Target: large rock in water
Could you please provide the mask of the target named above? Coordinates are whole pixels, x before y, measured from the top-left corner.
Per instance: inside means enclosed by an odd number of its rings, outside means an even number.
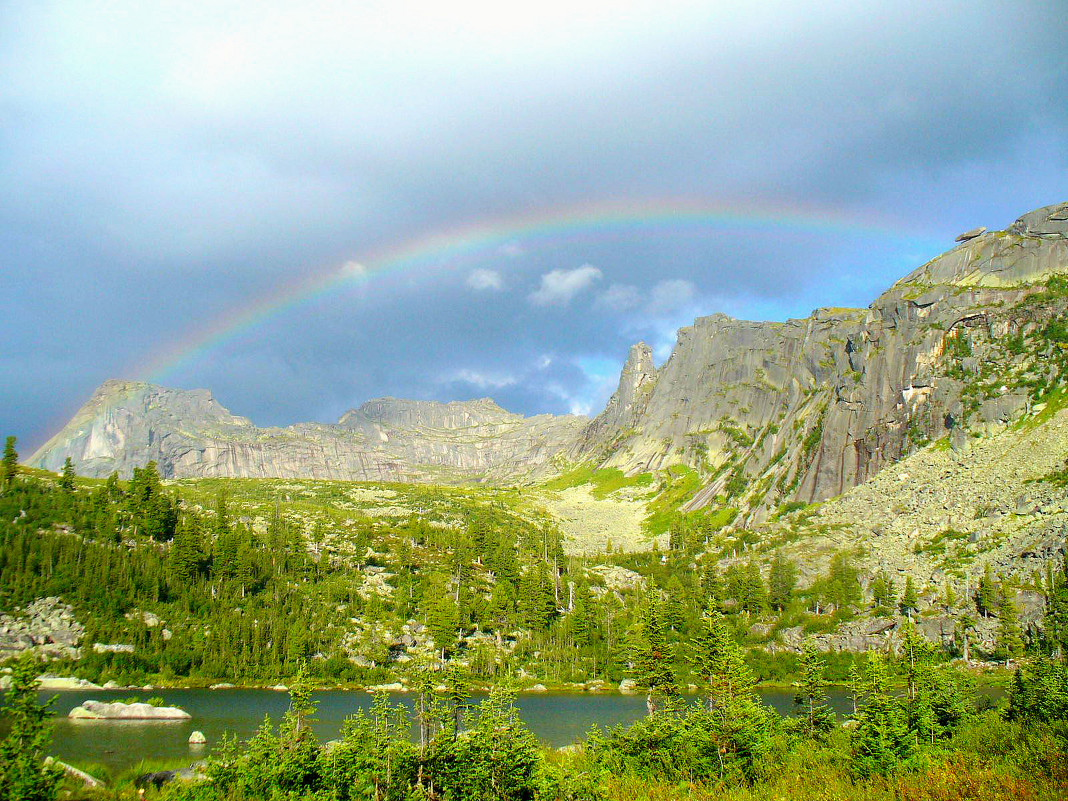
[[[190,720],[192,715],[177,707],[156,707],[146,703],[133,703],[129,704],[121,702],[108,703],[99,701],[88,700],[70,711],[68,717],[72,719],[93,720]]]
[[[64,428],[30,458],[30,465],[59,471],[70,456],[79,474],[101,478],[117,470],[123,477],[154,459],[163,477],[267,477],[405,481],[519,480],[552,472],[551,457],[573,447],[588,421],[586,417],[541,415],[528,418],[507,412],[489,399],[449,403],[379,399],[344,414],[337,425],[299,424],[285,428],[260,428],[224,408],[205,390],[177,390],[139,382],[107,381]]]

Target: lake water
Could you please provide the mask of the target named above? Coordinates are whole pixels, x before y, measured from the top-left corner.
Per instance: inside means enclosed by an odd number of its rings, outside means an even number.
[[[67,719],[68,712],[86,699],[109,701],[128,699],[132,691],[73,691],[41,694],[42,699],[58,694],[52,752],[58,759],[101,763],[119,771],[144,759],[195,760],[205,757],[227,731],[244,740],[253,734],[268,714],[276,724],[289,706],[287,693],[265,690],[172,690],[144,691],[139,693],[141,700],[154,695],[191,713],[193,720],[176,722],[87,721]],[[604,726],[630,723],[646,713],[644,695],[580,694],[520,694],[517,703],[522,719],[542,742],[558,747],[580,740],[593,724]],[[359,709],[368,709],[374,697],[361,691],[323,691],[312,694],[318,705],[314,727],[321,742],[337,737],[344,719]],[[763,691],[762,698],[781,713],[789,714],[794,710],[791,691]],[[852,708],[847,692],[832,691],[829,704],[841,715]],[[208,746],[190,746],[187,741],[192,730],[202,730],[208,741]],[[411,706],[412,695],[392,694],[391,700]]]

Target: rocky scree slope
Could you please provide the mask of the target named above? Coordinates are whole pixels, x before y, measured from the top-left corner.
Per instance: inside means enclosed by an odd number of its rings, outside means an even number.
[[[1064,381],[1064,344],[1043,335],[1064,316],[1068,303],[1062,277],[1068,272],[1068,203],[1039,209],[1018,219],[1008,230],[978,233],[900,280],[865,309],[819,309],[807,318],[777,322],[745,322],[717,313],[680,330],[672,355],[660,369],[654,369],[648,345],[632,347],[617,390],[604,412],[591,422],[571,456],[633,474],[683,464],[700,472],[703,487],[685,508],[725,502],[742,509],[748,522],[760,521],[785,500],[817,501],[843,493],[924,444],[947,435],[958,445],[971,435],[1019,418],[1042,393]]]
[[[588,420],[584,417],[543,415],[527,418],[506,411],[488,399],[443,404],[387,398],[372,400],[345,414],[336,425],[304,423],[284,428],[261,428],[223,408],[206,390],[177,390],[139,382],[107,381],[65,427],[30,458],[30,465],[58,471],[69,456],[82,476],[103,477],[116,470],[123,477],[154,459],[163,477],[269,477],[449,483],[466,480],[511,480],[535,478],[550,470],[552,455],[571,447]]]

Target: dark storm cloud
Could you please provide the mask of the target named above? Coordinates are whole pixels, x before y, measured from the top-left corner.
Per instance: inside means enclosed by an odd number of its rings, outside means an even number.
[[[845,218],[878,219],[901,236],[727,231],[694,238],[621,236],[611,241],[530,243],[431,269],[383,278],[277,316],[166,376],[181,386],[210,386],[222,402],[264,424],[332,418],[369,397],[386,394],[437,399],[490,396],[518,412],[598,410],[631,341],[646,337],[664,357],[677,327],[714,310],[750,317],[803,315],[816,305],[865,304],[883,287],[973,225],[1003,226],[1032,207],[1065,199],[1068,182],[1068,17],[1041,3],[694,3],[549,2],[519,12],[499,3],[241,4],[117,4],[98,7],[75,3],[11,3],[0,10],[0,227],[5,350],[0,425],[35,445],[105,377],[128,375],[162,350],[266,292],[431,231],[606,198],[700,197],[714,202],[834,209]]]

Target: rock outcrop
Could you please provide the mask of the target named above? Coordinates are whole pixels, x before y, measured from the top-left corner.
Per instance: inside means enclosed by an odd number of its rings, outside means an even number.
[[[58,471],[69,456],[82,476],[103,477],[114,471],[125,477],[152,459],[163,477],[265,477],[395,481],[431,481],[439,483],[478,480],[520,480],[550,473],[553,455],[571,449],[588,420],[584,417],[543,415],[528,418],[507,412],[489,399],[449,403],[377,399],[346,413],[336,425],[306,423],[283,428],[261,428],[223,408],[206,390],[177,390],[139,382],[110,381],[102,385],[65,428],[38,450],[29,464]]]
[[[76,619],[72,607],[63,603],[59,597],[40,598],[12,615],[0,615],[0,660],[6,659],[27,650],[33,650],[40,658],[75,659],[81,655],[79,645],[85,634],[84,626]]]
[[[155,459],[164,477],[290,477],[433,482],[474,481],[513,482],[543,478],[566,463],[589,462],[634,474],[683,464],[696,470],[703,486],[684,508],[698,508],[719,499],[743,510],[742,523],[758,522],[785,500],[823,500],[855,487],[927,442],[946,436],[958,446],[972,433],[991,431],[1025,413],[1041,389],[1061,380],[1058,343],[1048,343],[1047,353],[1020,347],[1068,311],[1068,291],[1046,291],[1051,278],[1068,274],[1068,203],[1026,213],[1004,231],[969,230],[958,245],[902,278],[865,309],[818,309],[805,319],[751,323],[716,313],[680,330],[672,356],[657,370],[647,344],[632,347],[613,397],[597,418],[513,415],[488,400],[445,404],[384,398],[344,414],[336,425],[300,424],[285,428],[259,428],[221,407],[207,391],[179,391],[136,382],[108,382],[29,462],[56,471],[69,456],[81,475],[130,474],[133,468]]]
[[[159,720],[178,721],[191,719],[191,715],[178,707],[153,706],[146,703],[103,702],[88,700],[72,709],[68,715],[69,719],[88,720],[114,720],[119,721],[140,720]]]
[[[860,484],[920,445],[943,436],[1003,424],[1026,411],[1035,388],[1060,381],[1059,368],[1041,355],[1018,350],[1021,337],[1033,334],[1064,314],[1068,300],[1045,290],[1051,277],[1068,273],[1068,203],[1025,214],[1006,231],[978,233],[899,281],[865,309],[819,309],[807,318],[779,323],[740,321],[717,313],[680,330],[671,358],[653,375],[627,364],[642,381],[624,380],[606,410],[591,423],[575,456],[634,473],[685,464],[705,475],[705,486],[689,504],[692,509],[723,497],[758,514],[786,500],[821,501]]]

